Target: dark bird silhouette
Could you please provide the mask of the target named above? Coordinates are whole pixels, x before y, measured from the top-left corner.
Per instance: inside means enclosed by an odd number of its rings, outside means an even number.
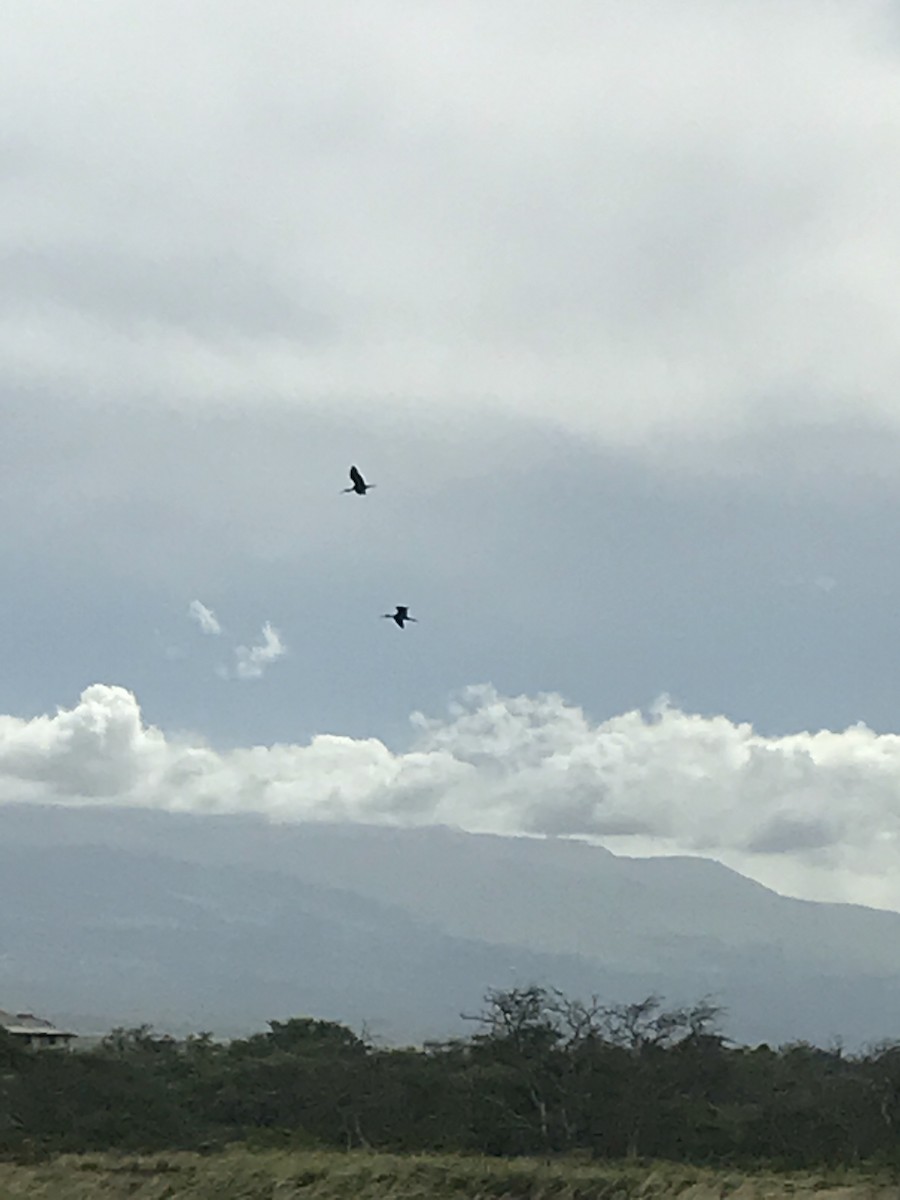
[[[408,606],[403,606],[397,605],[395,613],[382,614],[383,618],[392,619],[402,630],[404,627],[404,623],[408,621],[415,622],[418,620],[408,615]]]
[[[360,495],[365,495],[367,490],[378,485],[366,483],[356,466],[355,465],[350,468],[349,476],[352,482],[352,487],[341,490],[345,493],[354,492]]]

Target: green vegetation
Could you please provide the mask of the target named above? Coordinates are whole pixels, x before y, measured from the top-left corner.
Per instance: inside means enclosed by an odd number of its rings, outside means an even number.
[[[0,1039],[0,1157],[40,1172],[46,1159],[63,1154],[153,1154],[206,1175],[214,1169],[173,1152],[236,1153],[236,1144],[261,1156],[239,1160],[292,1170],[325,1172],[308,1195],[329,1196],[349,1169],[365,1196],[366,1171],[379,1170],[387,1152],[409,1155],[458,1154],[465,1158],[404,1158],[402,1195],[470,1194],[471,1171],[484,1173],[483,1195],[631,1196],[629,1180],[647,1179],[649,1159],[737,1172],[720,1178],[721,1196],[740,1190],[745,1171],[870,1169],[896,1172],[900,1165],[900,1045],[884,1045],[857,1055],[801,1044],[778,1048],[733,1046],[716,1030],[720,1013],[707,1003],[667,1010],[655,996],[631,1006],[574,1001],[554,991],[533,986],[487,993],[472,1036],[412,1049],[380,1048],[337,1023],[303,1018],[271,1022],[269,1031],[221,1045],[204,1033],[179,1042],[145,1028],[115,1031],[91,1051],[24,1051],[8,1035]],[[634,1175],[616,1167],[616,1193],[599,1191],[603,1162],[633,1164]],[[427,1171],[429,1188],[414,1193],[409,1172]],[[335,1159],[315,1154],[330,1149],[361,1152]],[[546,1161],[540,1169],[524,1161],[529,1156]],[[689,1192],[690,1171],[677,1176]]]

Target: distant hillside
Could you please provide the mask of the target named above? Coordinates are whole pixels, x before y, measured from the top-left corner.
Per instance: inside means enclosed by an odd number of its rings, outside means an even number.
[[[0,809],[0,1005],[102,1024],[148,1020],[162,1027],[237,1032],[292,1013],[309,1013],[369,1026],[394,1041],[458,1031],[461,1010],[474,1011],[485,988],[535,980],[577,994],[598,993],[610,1000],[639,999],[654,989],[676,1002],[710,993],[728,1007],[727,1031],[738,1040],[865,1040],[900,1037],[900,915],[855,906],[818,904],[787,899],[715,863],[693,858],[630,860],[578,842],[471,835],[443,828],[401,830],[349,825],[272,826],[257,818],[183,816],[131,810],[6,806]]]

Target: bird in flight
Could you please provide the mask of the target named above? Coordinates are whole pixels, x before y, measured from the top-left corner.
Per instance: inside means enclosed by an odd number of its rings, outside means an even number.
[[[402,630],[404,627],[404,623],[408,621],[415,622],[418,620],[408,615],[408,606],[403,606],[397,605],[395,613],[382,614],[383,618],[392,619]]]
[[[352,482],[352,486],[341,490],[345,493],[354,492],[360,495],[365,495],[367,490],[378,485],[366,483],[355,464],[350,469],[349,475]]]

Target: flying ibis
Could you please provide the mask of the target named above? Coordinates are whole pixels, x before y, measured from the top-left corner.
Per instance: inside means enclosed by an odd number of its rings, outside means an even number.
[[[408,616],[408,606],[403,606],[397,605],[395,613],[382,614],[383,618],[392,619],[402,630],[406,621],[416,622],[418,619]]]
[[[377,486],[366,482],[355,465],[350,468],[349,475],[352,482],[352,486],[341,490],[345,493],[354,492],[360,495],[365,495],[367,490]]]

